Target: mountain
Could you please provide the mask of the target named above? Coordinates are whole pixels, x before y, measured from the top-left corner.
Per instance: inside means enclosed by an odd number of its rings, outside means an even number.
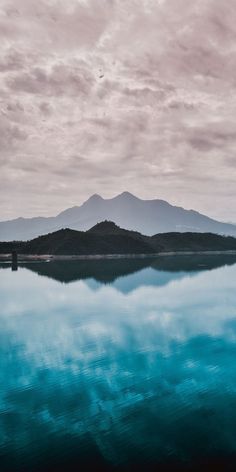
[[[180,207],[174,206],[163,200],[143,200],[134,196],[127,191],[111,199],[104,199],[98,195],[94,195],[81,205],[65,210],[55,217],[21,218],[8,221],[0,222],[0,241],[23,240],[28,240],[36,237],[40,235],[66,228],[83,231],[87,230],[98,223],[104,220],[111,220],[121,227],[126,229],[140,232],[147,235],[170,232],[208,232],[236,236],[236,225],[219,222],[197,212],[192,210],[186,210]]]
[[[119,227],[113,222],[106,221],[97,224],[89,230],[85,232],[68,229],[64,229],[45,235],[36,238],[30,241],[24,242],[4,242],[0,243],[0,254],[7,254],[15,250],[20,254],[37,255],[78,255],[83,256],[106,255],[136,255],[144,254],[149,255],[167,252],[173,252],[190,251],[194,252],[203,251],[236,251],[236,238],[228,236],[227,237],[209,233],[165,233],[152,236],[145,236],[140,233],[123,229]]]

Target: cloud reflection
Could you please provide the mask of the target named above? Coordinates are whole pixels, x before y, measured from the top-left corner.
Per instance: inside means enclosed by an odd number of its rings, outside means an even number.
[[[171,280],[164,286],[143,285],[127,293],[120,292],[112,285],[104,285],[94,292],[86,282],[81,281],[68,285],[62,285],[50,279],[40,277],[24,268],[15,273],[7,269],[0,271],[1,314],[0,319],[1,335],[0,350],[1,372],[5,382],[0,386],[1,450],[15,455],[20,448],[26,451],[30,446],[32,461],[39,452],[43,439],[69,434],[81,441],[87,433],[104,458],[114,464],[131,462],[138,450],[144,461],[171,455],[188,459],[203,451],[210,451],[213,443],[227,452],[235,452],[236,439],[234,426],[236,394],[235,388],[236,376],[234,361],[236,353],[236,294],[235,287],[236,265],[190,275],[186,272],[183,277]],[[226,417],[225,432],[218,427]],[[38,447],[32,444],[32,430],[37,440]]]

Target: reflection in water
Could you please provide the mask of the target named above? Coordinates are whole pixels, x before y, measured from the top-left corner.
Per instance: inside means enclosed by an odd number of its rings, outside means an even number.
[[[2,381],[0,387],[0,458],[1,470],[20,471],[49,470],[80,470],[121,470],[138,470],[159,470],[156,465],[169,466],[174,470],[178,463],[181,471],[190,464],[197,463],[197,471],[208,461],[219,464],[223,462],[222,470],[227,470],[225,461],[235,467],[236,441],[236,368],[236,266],[231,259],[203,258],[168,259],[158,261],[100,261],[82,266],[78,263],[33,263],[13,273],[5,264],[5,270],[0,270],[0,369]],[[70,284],[61,284],[52,278],[65,282],[74,281]]]
[[[232,265],[236,263],[236,255],[220,255],[216,256],[212,255],[193,255],[191,256],[181,256],[159,257],[151,258],[147,257],[134,259],[114,259],[94,260],[78,260],[52,261],[49,263],[35,261],[31,262],[20,263],[21,266],[39,274],[64,283],[69,283],[75,281],[93,279],[98,282],[106,284],[115,282],[119,278],[139,273],[142,269],[153,269],[152,271],[154,276],[153,281],[154,286],[159,282],[154,271],[158,271],[160,276],[169,273],[170,277],[177,278],[179,272],[187,272],[192,273],[206,270],[210,270],[227,265]],[[0,268],[7,268],[9,263],[0,263]],[[144,279],[141,275],[140,280],[144,283]]]
[[[18,252],[14,251],[12,253],[12,271],[17,271],[18,269],[18,258],[17,253]]]

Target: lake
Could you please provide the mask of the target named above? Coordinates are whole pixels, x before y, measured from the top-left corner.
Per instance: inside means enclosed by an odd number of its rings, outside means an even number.
[[[14,472],[54,471],[179,470],[236,470],[236,258],[228,256],[194,256],[132,260],[41,262],[23,263],[13,272],[9,264],[0,264],[0,470]]]

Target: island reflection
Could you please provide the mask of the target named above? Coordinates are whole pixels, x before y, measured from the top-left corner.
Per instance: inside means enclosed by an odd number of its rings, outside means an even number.
[[[178,272],[184,273],[186,272],[195,273],[207,270],[211,270],[236,263],[236,255],[214,255],[168,256],[151,258],[147,257],[142,258],[91,260],[71,260],[43,262],[44,261],[19,262],[19,267],[23,267],[42,276],[48,277],[59,282],[65,283],[69,283],[81,280],[93,279],[102,284],[111,284],[120,278],[136,274],[145,269],[151,269],[150,274],[152,273],[152,284],[156,285],[160,282],[164,273],[170,273],[173,278],[179,277]],[[0,263],[0,268],[5,268],[9,267],[10,263]],[[158,280],[157,274],[160,276]]]

